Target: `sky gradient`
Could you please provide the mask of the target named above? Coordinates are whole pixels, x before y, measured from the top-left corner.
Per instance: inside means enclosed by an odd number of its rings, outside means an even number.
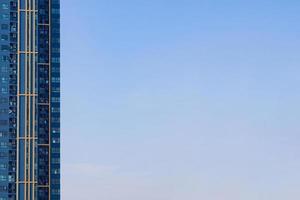
[[[62,200],[96,199],[101,200],[293,200],[300,196],[300,105],[300,25],[300,1],[292,0],[180,0],[61,0],[62,48]]]

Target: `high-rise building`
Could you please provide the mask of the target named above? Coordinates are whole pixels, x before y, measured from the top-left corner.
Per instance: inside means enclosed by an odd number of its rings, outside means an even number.
[[[59,0],[0,0],[0,200],[60,200],[60,195],[60,19],[60,9]]]

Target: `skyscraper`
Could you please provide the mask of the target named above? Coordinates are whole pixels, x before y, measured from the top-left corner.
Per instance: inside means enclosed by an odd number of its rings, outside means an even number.
[[[60,200],[60,41],[59,0],[0,0],[0,98],[0,200]]]

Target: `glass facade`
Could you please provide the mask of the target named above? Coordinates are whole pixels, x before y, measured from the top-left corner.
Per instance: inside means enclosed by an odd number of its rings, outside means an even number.
[[[60,200],[60,195],[60,22],[60,9],[59,0],[0,0],[0,123],[0,200]]]

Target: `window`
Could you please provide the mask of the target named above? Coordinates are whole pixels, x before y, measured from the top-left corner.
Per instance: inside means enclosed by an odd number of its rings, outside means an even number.
[[[10,175],[8,177],[9,182],[14,182],[15,180],[14,176]]]
[[[52,82],[55,83],[59,83],[60,82],[60,78],[58,77],[52,77]]]
[[[55,164],[59,164],[60,162],[60,158],[52,158],[52,163]]]
[[[60,180],[58,179],[53,178],[52,180],[52,184],[59,185],[60,184]]]
[[[0,185],[0,192],[4,192],[7,191],[7,186]]]
[[[7,168],[7,164],[1,163],[0,166],[0,170],[6,170]]]
[[[9,51],[9,49],[10,49],[8,45],[1,45],[1,50],[4,51]]]
[[[56,72],[59,73],[60,72],[60,68],[58,67],[52,67],[52,72]]]
[[[60,138],[53,138],[52,141],[52,143],[56,144],[54,143],[60,143]]]
[[[52,117],[52,122],[55,123],[60,123],[60,118],[58,117]]]
[[[1,17],[4,21],[5,20],[9,19],[9,15],[7,14],[2,14]]]
[[[59,195],[60,194],[60,190],[58,189],[52,189],[52,194],[55,195]]]
[[[1,40],[4,41],[8,41],[8,35],[3,34],[2,36],[1,34]]]
[[[56,153],[59,154],[60,152],[60,148],[53,147],[52,149],[52,153]]]
[[[8,99],[4,97],[1,97],[0,100],[0,104],[4,104],[8,103]]]
[[[60,103],[60,98],[58,97],[52,97],[52,102],[58,103],[59,101]]]
[[[1,56],[0,59],[2,61],[9,61],[9,57],[7,56]]]
[[[6,109],[0,109],[0,114],[8,114],[8,110]]]
[[[4,126],[8,124],[8,121],[6,120],[0,120],[0,125],[3,125]]]
[[[2,94],[7,94],[8,93],[8,89],[4,87],[2,87],[0,91]],[[1,122],[0,120],[0,124],[1,126]]]
[[[3,175],[0,175],[0,181],[7,181],[7,176]]]
[[[59,9],[52,9],[52,14],[59,14],[59,12],[60,14]]]
[[[54,46],[52,49],[52,53],[59,53],[60,52],[60,48],[54,48]]]
[[[54,175],[59,174],[60,174],[60,170],[58,168],[54,168],[53,170],[52,168],[52,174],[56,174]]]
[[[60,108],[58,107],[52,107],[51,109],[52,113],[59,113],[60,112]]]
[[[52,57],[52,62],[55,63],[60,63],[60,58],[58,57]]]
[[[4,137],[8,136],[8,135],[7,131],[0,131],[0,137]]]
[[[1,24],[1,29],[4,30],[8,30],[9,27],[8,24]]]
[[[7,152],[0,152],[0,158],[7,158],[8,156]]]
[[[52,133],[60,133],[60,128],[52,128]]]
[[[0,148],[6,148],[8,146],[6,142],[0,142]]]
[[[1,4],[2,9],[9,9],[9,7],[7,3],[2,3],[2,6]]]

